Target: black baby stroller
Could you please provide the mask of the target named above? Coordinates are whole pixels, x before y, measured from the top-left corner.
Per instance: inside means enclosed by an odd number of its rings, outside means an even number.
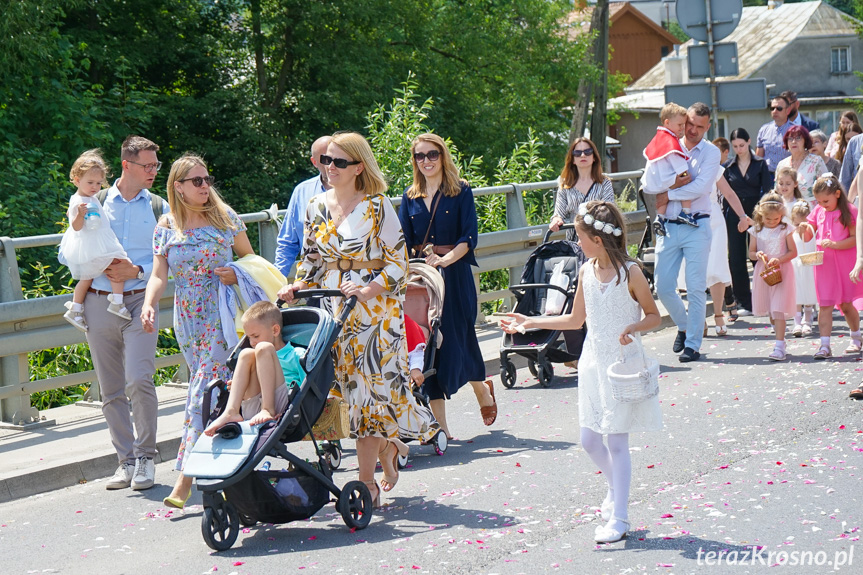
[[[310,307],[281,309],[283,323],[282,338],[302,352],[300,362],[307,375],[302,384],[290,388],[288,407],[279,419],[254,427],[245,422],[227,424],[212,437],[201,435],[186,462],[183,474],[196,478],[197,489],[203,492],[204,510],[202,532],[208,546],[218,551],[229,549],[238,537],[239,525],[248,526],[261,522],[280,524],[309,518],[332,500],[348,527],[362,529],[368,525],[372,516],[372,499],[368,487],[361,481],[349,481],[342,490],[333,483],[331,470],[325,459],[326,451],[318,446],[311,428],[322,413],[335,376],[331,350],[357,298],[348,298],[336,319],[323,310]],[[301,441],[308,433],[312,438],[319,461],[311,463],[288,451],[285,444]],[[281,471],[256,468],[266,456],[281,458],[289,463],[289,469]],[[321,297],[344,297],[339,290],[306,290],[296,292],[296,298]],[[204,398],[203,412],[206,426],[210,413],[210,395],[215,390],[224,391],[224,383],[218,380],[210,384]],[[228,366],[234,370],[239,352],[250,345],[245,335],[230,355]]]
[[[526,262],[521,279],[521,283],[510,287],[517,300],[514,312],[530,316],[544,315],[548,290],[556,290],[563,293],[566,299],[560,316],[571,312],[577,285],[578,271],[584,260],[584,255],[576,243],[565,240],[549,241],[551,229],[545,235],[543,243],[534,250]],[[581,348],[569,350],[560,339],[561,330],[533,329],[525,333],[503,334],[500,352],[501,380],[505,387],[512,388],[516,381],[516,368],[508,356],[513,353],[527,358],[529,369],[543,387],[548,387],[554,374],[552,363],[576,361],[580,356]],[[567,290],[549,282],[554,266],[564,260],[564,272],[570,279]],[[583,333],[570,338],[583,342]],[[560,229],[571,229],[575,224],[563,224]]]
[[[437,351],[442,344],[441,323],[445,294],[444,271],[427,264],[421,259],[410,259],[409,264],[409,272],[404,305],[404,313],[418,324],[423,333],[426,344],[423,363],[423,374],[425,379],[436,374],[434,367]],[[441,429],[430,441],[437,455],[442,455],[446,452],[448,445],[446,434]],[[419,404],[429,408],[429,397],[418,388],[413,388],[413,394]],[[398,462],[400,468],[407,464],[407,458],[399,455]],[[408,438],[401,439],[406,442],[411,440]]]

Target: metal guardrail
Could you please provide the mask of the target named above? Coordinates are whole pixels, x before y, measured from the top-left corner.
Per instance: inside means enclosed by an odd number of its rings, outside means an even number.
[[[52,234],[22,238],[0,237],[0,424],[20,426],[38,422],[40,413],[30,405],[30,394],[95,381],[95,370],[30,381],[28,354],[34,351],[87,342],[83,334],[63,320],[64,303],[71,300],[71,294],[24,300],[17,260],[17,250],[58,245],[63,235]],[[509,269],[511,285],[519,280],[523,263],[541,241],[548,225],[528,226],[523,197],[524,192],[556,189],[557,182],[553,180],[535,183],[515,184],[474,189],[475,198],[505,193],[507,229],[481,234],[475,251],[479,268],[474,277],[479,292],[479,273],[502,269]],[[270,209],[240,216],[246,224],[257,224],[259,233],[259,253],[270,261],[274,261],[280,218],[285,214],[273,205]],[[628,244],[637,243],[644,229],[646,213],[640,210],[627,213]],[[171,326],[173,319],[173,285],[172,281],[160,303],[159,323],[163,326]],[[185,364],[181,353],[156,358],[156,368]],[[511,297],[507,289],[479,294],[479,303]],[[634,180],[641,177],[641,171],[607,174],[614,181]],[[98,399],[98,386],[91,386],[92,398]],[[564,238],[563,232],[558,232],[553,239]],[[400,198],[392,198],[395,205],[400,204]],[[485,320],[478,309],[478,321]]]

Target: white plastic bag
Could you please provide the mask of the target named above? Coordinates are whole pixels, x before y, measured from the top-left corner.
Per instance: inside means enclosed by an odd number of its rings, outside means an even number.
[[[545,311],[544,315],[560,315],[566,302],[566,295],[562,292],[549,288],[547,292]],[[564,290],[568,290],[570,283],[570,278],[564,273],[565,261],[561,260],[554,267],[550,278],[549,283],[553,285],[558,286]]]

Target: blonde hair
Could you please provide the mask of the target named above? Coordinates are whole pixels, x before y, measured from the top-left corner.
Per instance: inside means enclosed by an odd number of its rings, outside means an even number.
[[[660,120],[662,123],[675,117],[680,115],[687,116],[687,109],[675,103],[671,102],[665,105],[664,105],[660,112]]]
[[[102,156],[101,150],[97,148],[88,150],[84,152],[76,159],[71,168],[69,176],[70,181],[74,183],[75,178],[79,178],[92,169],[96,169],[102,172],[106,180],[110,175],[107,165]],[[103,187],[107,183],[103,181]]]
[[[410,148],[413,173],[413,183],[406,192],[408,198],[414,199],[428,196],[429,192],[426,188],[426,179],[419,167],[413,155],[418,144],[425,141],[435,146],[441,154],[440,161],[442,165],[443,177],[441,185],[441,190],[445,196],[454,197],[460,193],[463,181],[460,177],[459,171],[445,142],[440,136],[432,133],[425,133],[416,137],[412,143]]]
[[[797,199],[804,199],[799,189],[797,170],[787,166],[777,168],[775,175],[775,182],[778,184],[779,177],[787,176],[794,181],[794,187],[793,196]]]
[[[778,212],[783,216],[787,215],[785,205],[781,196],[775,192],[769,192],[763,196],[756,206],[753,212],[753,219],[755,223],[755,228],[756,232],[761,231],[764,227],[764,219],[769,213]],[[787,227],[787,223],[783,219],[779,224],[783,229]]]
[[[236,230],[237,226],[229,216],[229,208],[223,200],[214,186],[210,186],[207,202],[202,207],[194,207],[188,204],[176,190],[176,184],[187,177],[188,173],[196,166],[201,166],[207,169],[207,165],[201,157],[193,154],[186,153],[175,161],[172,165],[166,187],[168,201],[170,206],[172,225],[173,229],[181,234],[188,223],[192,212],[202,213],[210,225],[220,230]]]
[[[258,301],[250,306],[242,315],[242,321],[244,325],[248,322],[256,321],[266,326],[278,325],[281,329],[283,325],[283,321],[281,313],[277,306],[273,303],[268,301]]]
[[[801,200],[794,203],[792,207],[791,213],[792,221],[796,218],[805,220],[811,212],[811,208],[810,203],[804,200]]]
[[[351,159],[362,162],[364,166],[363,171],[357,176],[355,184],[357,191],[363,191],[368,196],[384,194],[388,187],[382,172],[374,156],[368,141],[361,135],[355,132],[337,132],[332,137],[331,143],[336,145],[347,153]]]

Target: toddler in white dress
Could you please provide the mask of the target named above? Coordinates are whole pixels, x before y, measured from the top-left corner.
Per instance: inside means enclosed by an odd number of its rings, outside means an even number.
[[[69,226],[62,238],[59,249],[59,260],[69,268],[73,279],[79,280],[75,287],[72,301],[65,304],[67,308],[64,318],[79,330],[86,332],[88,328],[83,315],[83,302],[93,279],[99,276],[116,259],[129,259],[108,223],[96,194],[101,190],[106,180],[108,171],[99,149],[85,151],[75,162],[70,170],[70,178],[77,188],[76,193],[71,197],[68,210]],[[123,282],[111,282],[108,311],[130,321],[132,317],[123,303]]]

